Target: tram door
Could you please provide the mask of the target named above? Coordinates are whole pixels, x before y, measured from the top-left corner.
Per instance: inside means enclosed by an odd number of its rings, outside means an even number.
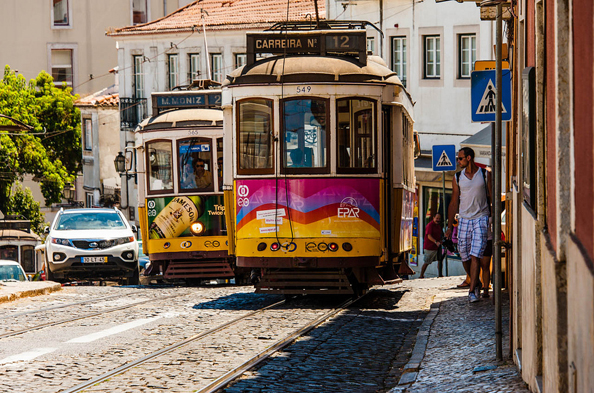
[[[392,254],[393,246],[390,244],[392,239],[392,219],[394,216],[393,208],[394,204],[392,188],[392,173],[393,163],[392,140],[393,136],[392,129],[392,107],[384,105],[382,108],[382,130],[380,138],[384,149],[383,153],[383,157],[384,191],[383,189],[386,211],[384,217],[386,217],[383,224],[385,229],[385,239],[388,256],[388,260],[392,261]]]

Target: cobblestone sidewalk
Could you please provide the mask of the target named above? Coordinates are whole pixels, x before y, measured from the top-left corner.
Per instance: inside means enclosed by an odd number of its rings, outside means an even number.
[[[397,387],[393,389],[389,393],[435,392],[529,392],[527,386],[522,380],[516,367],[508,357],[509,351],[509,300],[506,292],[502,293],[503,335],[503,349],[504,361],[499,364],[496,360],[495,337],[495,310],[492,301],[493,297],[469,304],[466,290],[456,290],[454,284],[451,289],[447,289],[435,296],[431,309],[419,331],[415,348]],[[440,286],[442,279],[411,280],[421,281],[426,285],[435,280],[435,286]]]

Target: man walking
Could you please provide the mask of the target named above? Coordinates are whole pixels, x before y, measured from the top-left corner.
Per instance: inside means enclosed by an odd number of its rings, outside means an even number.
[[[490,212],[488,197],[491,193],[491,174],[475,164],[474,160],[475,152],[470,148],[464,147],[458,153],[457,159],[463,170],[452,179],[452,197],[448,211],[448,228],[445,235],[448,239],[451,235],[455,214],[459,212],[458,241],[458,250],[465,267],[469,266],[470,273],[469,302],[479,301],[480,285],[479,277],[480,265],[487,243],[488,227]]]
[[[442,242],[443,233],[441,227],[441,213],[436,213],[431,221],[426,225],[423,244],[424,252],[424,261],[419,278],[424,278],[424,275],[427,268],[432,262],[438,260],[439,257],[438,252]],[[439,274],[440,272],[438,268]]]

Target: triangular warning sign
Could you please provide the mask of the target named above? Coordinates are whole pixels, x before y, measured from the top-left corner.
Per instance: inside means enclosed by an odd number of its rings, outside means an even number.
[[[477,109],[476,114],[496,114],[496,101],[497,103],[496,94],[496,89],[491,79],[489,79],[488,83],[482,97]],[[505,106],[504,106],[502,102],[502,113],[507,113]]]
[[[453,165],[445,151],[444,149],[436,165],[436,167],[449,167],[453,166]]]

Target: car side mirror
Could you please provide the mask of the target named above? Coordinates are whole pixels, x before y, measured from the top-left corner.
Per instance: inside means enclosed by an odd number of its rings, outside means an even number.
[[[49,234],[50,230],[49,226],[45,226],[44,230],[44,234]]]
[[[135,224],[131,224],[132,231],[136,233],[138,233],[138,229],[136,225]]]

